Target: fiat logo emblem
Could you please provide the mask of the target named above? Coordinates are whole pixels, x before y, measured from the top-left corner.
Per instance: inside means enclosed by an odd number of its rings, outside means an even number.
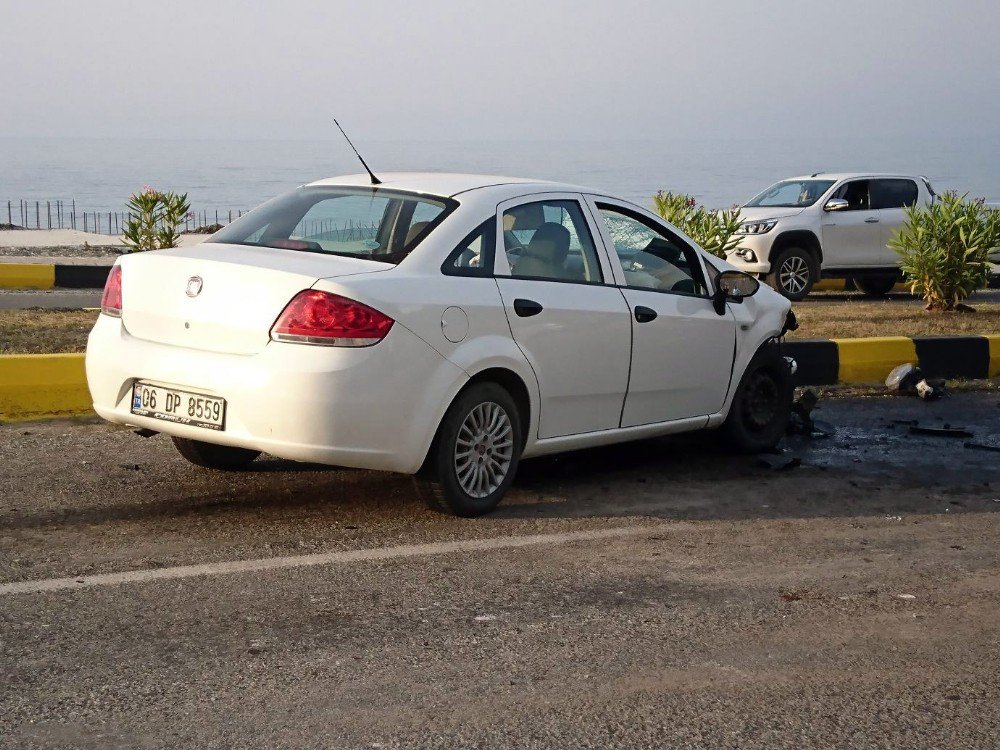
[[[186,295],[191,298],[197,297],[201,293],[203,286],[203,279],[198,276],[193,276],[188,279],[186,289]]]

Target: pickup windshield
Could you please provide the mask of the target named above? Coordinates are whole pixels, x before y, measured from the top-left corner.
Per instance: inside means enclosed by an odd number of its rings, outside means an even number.
[[[210,238],[207,242],[269,247],[363,258],[397,264],[446,217],[457,204],[448,198],[393,191],[374,186],[370,188],[342,187],[303,187],[273,199],[233,222]]]
[[[789,180],[777,183],[771,186],[746,203],[744,207],[768,207],[803,208],[813,205],[835,182],[831,180]]]

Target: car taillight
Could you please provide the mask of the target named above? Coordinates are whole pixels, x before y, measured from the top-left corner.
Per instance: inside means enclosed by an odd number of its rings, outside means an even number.
[[[318,290],[306,290],[297,294],[288,304],[279,316],[271,330],[271,339],[281,341],[338,346],[358,347],[374,345],[385,337],[393,324],[393,319],[370,307],[338,295]]]
[[[115,264],[110,271],[104,289],[101,302],[101,312],[107,315],[117,317],[121,317],[122,311],[122,277],[121,266]]]

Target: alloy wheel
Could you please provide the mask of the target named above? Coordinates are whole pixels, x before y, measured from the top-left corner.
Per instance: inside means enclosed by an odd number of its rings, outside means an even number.
[[[780,268],[779,277],[781,285],[785,291],[791,294],[798,294],[805,290],[808,284],[810,276],[809,266],[804,258],[794,255],[784,260]]]
[[[458,431],[454,454],[454,468],[459,484],[468,495],[475,498],[487,497],[498,489],[509,472],[513,456],[513,429],[507,412],[496,402],[482,402],[469,412]]]

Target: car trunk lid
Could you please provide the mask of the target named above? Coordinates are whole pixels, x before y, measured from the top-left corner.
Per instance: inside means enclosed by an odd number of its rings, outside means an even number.
[[[268,344],[271,325],[295,294],[314,285],[318,279],[384,271],[394,267],[390,264],[360,259],[291,250],[215,243],[204,243],[191,247],[145,252],[122,257],[122,320],[127,331],[137,338],[170,345],[231,354],[254,354]]]

